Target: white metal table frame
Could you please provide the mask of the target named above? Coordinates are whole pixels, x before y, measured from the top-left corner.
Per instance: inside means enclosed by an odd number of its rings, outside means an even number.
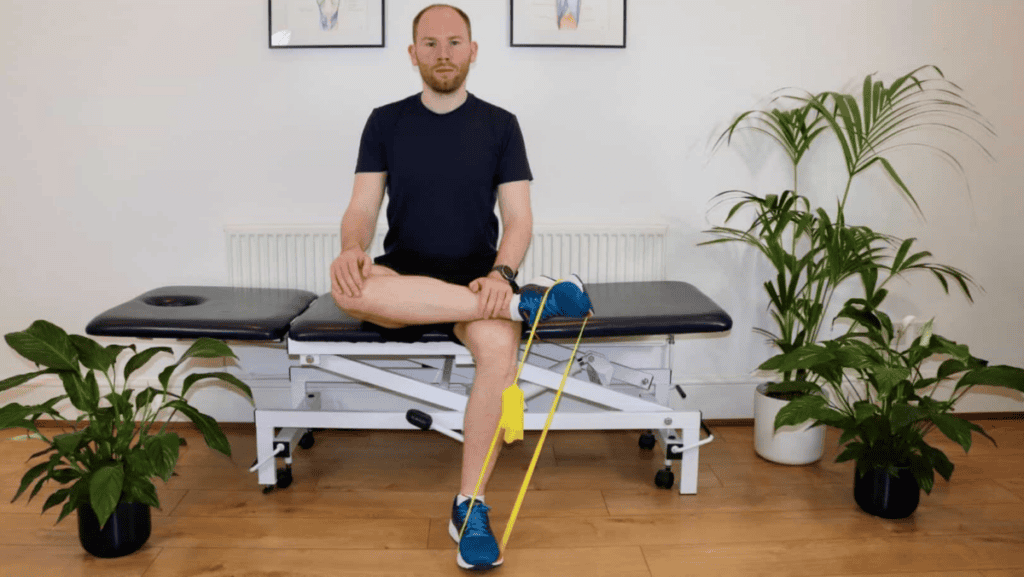
[[[467,348],[452,342],[424,343],[372,343],[296,341],[288,338],[287,352],[298,361],[290,370],[291,409],[255,409],[257,462],[251,470],[258,473],[259,484],[268,490],[278,482],[275,458],[284,458],[290,468],[297,439],[311,429],[416,429],[403,412],[342,411],[320,410],[319,396],[306,388],[309,381],[324,381],[324,372],[437,407],[429,413],[435,430],[461,441],[461,435],[453,431],[462,429],[467,395],[403,375],[399,370],[373,362],[383,360],[410,360],[422,367],[436,368],[441,385],[446,385],[459,366],[472,364],[472,358]],[[563,398],[574,398],[606,409],[592,412],[557,411],[552,421],[551,430],[623,430],[648,429],[655,432],[665,455],[666,471],[678,460],[679,494],[697,494],[699,447],[714,438],[700,439],[701,413],[695,410],[678,411],[656,402],[618,391],[597,383],[570,376],[563,391]],[[535,343],[522,371],[520,385],[527,399],[558,390],[570,352],[555,360],[560,345]],[[652,388],[653,378],[647,373],[615,364],[616,377],[642,388]],[[543,430],[547,417],[545,413],[525,413],[524,428],[530,431]],[[589,353],[581,349],[576,360],[585,364]],[[674,339],[669,334],[666,338],[669,356]]]

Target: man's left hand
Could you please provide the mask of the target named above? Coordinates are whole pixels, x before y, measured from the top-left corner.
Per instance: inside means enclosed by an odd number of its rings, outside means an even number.
[[[512,288],[509,283],[496,272],[492,272],[487,276],[476,279],[469,284],[469,289],[478,295],[478,310],[482,318],[507,318],[509,307],[513,293]]]

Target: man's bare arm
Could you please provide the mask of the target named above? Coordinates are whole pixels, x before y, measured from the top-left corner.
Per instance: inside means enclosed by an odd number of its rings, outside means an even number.
[[[530,181],[524,180],[500,184],[498,188],[498,202],[503,228],[503,233],[496,259],[495,265],[503,264],[517,270],[521,264],[529,247],[532,237],[533,223],[530,199]]]
[[[532,237],[532,215],[529,196],[529,182],[525,180],[500,184],[498,188],[498,203],[503,225],[503,233],[495,263],[495,265],[506,265],[514,269],[518,269],[524,258]],[[471,290],[479,295],[479,312],[485,318],[498,318],[507,312],[513,294],[511,287],[498,272],[492,271],[485,277],[474,281],[469,286]]]
[[[379,173],[356,173],[351,200],[342,220],[341,227],[341,252],[354,248],[359,248],[366,252],[372,242],[376,224],[383,200],[387,172]]]
[[[372,242],[379,213],[382,204],[387,173],[356,173],[352,196],[341,223],[341,252],[331,265],[332,289],[351,297],[360,297],[363,281],[370,273],[372,261],[366,253]]]

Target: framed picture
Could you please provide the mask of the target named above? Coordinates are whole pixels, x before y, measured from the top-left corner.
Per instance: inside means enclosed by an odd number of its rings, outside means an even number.
[[[537,47],[626,48],[626,0],[511,0],[510,40],[511,46]]]
[[[384,0],[269,0],[269,48],[329,48],[384,47]]]

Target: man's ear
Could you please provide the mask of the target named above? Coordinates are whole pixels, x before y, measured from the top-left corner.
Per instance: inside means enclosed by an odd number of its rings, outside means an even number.
[[[474,63],[475,62],[477,57],[478,45],[476,41],[472,41],[474,42],[471,42],[471,54],[470,63]]]
[[[415,46],[416,45],[412,44],[408,46],[408,50],[412,64],[418,66],[418,61],[415,50]]]

